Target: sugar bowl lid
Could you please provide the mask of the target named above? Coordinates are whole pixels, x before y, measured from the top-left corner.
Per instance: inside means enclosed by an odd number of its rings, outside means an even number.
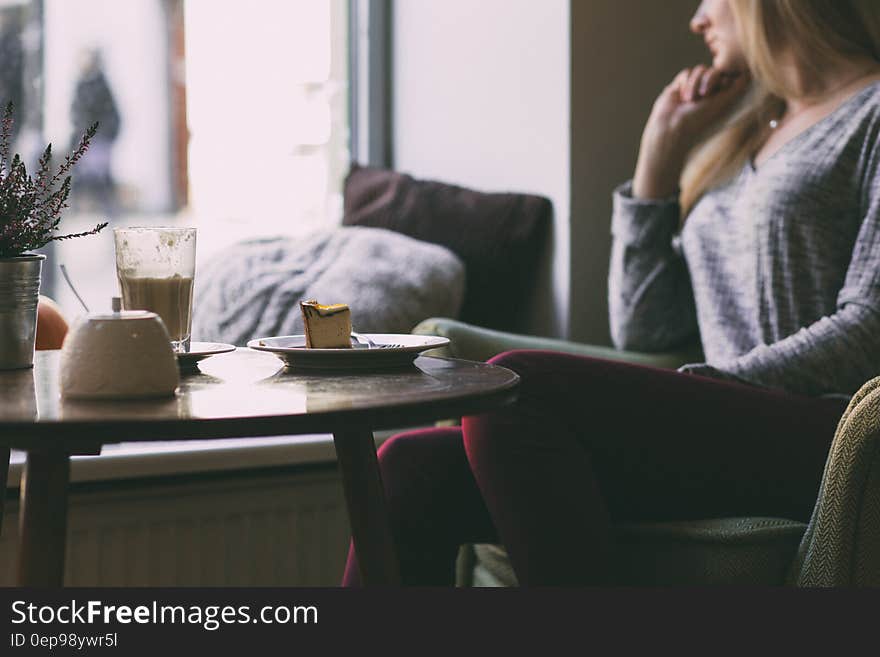
[[[145,310],[122,310],[122,301],[120,297],[114,296],[111,300],[111,313],[92,313],[87,316],[88,321],[97,320],[101,321],[110,320],[126,320],[149,319],[158,318],[157,314],[153,312]]]

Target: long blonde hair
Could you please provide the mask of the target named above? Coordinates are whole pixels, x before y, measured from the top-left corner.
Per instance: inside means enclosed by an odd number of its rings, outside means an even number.
[[[855,57],[872,57],[880,62],[880,0],[729,0],[752,78],[752,89],[730,113],[718,131],[709,137],[691,153],[682,175],[680,199],[684,217],[707,190],[730,179],[757,150],[765,137],[768,121],[781,113],[785,106],[783,98],[797,95],[797,90],[791,89],[781,74],[778,65],[778,45],[789,48],[800,63],[815,70]]]

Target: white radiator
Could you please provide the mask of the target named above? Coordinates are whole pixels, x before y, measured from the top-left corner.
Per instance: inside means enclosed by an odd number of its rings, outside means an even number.
[[[282,472],[271,471],[160,483],[143,480],[137,483],[103,484],[90,490],[77,488],[70,495],[65,583],[72,586],[335,586],[340,582],[348,547],[349,528],[339,474],[330,469],[318,471]],[[18,524],[16,504],[8,504],[0,542],[0,586],[14,585]]]

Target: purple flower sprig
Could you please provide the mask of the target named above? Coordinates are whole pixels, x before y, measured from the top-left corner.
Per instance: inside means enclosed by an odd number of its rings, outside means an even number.
[[[60,235],[56,234],[71,190],[71,170],[86,152],[98,128],[98,122],[89,127],[72,153],[67,156],[56,172],[52,173],[52,147],[50,143],[38,161],[38,168],[35,180],[27,171],[24,162],[18,153],[10,158],[10,153],[14,106],[10,101],[6,106],[0,129],[0,257],[14,257],[42,247],[51,242],[96,234],[109,224],[105,222],[86,232]]]

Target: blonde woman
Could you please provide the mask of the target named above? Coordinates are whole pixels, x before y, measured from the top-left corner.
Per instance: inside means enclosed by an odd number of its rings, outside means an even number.
[[[705,39],[713,64],[682,71],[659,95],[645,129],[634,179],[614,191],[613,248],[609,284],[612,335],[617,347],[656,352],[700,339],[706,360],[674,372],[549,352],[514,351],[493,360],[522,376],[520,399],[513,409],[463,420],[463,428],[413,432],[390,439],[379,454],[406,583],[450,584],[459,543],[503,541],[521,584],[568,585],[614,583],[612,523],[754,515],[809,520],[833,431],[849,395],[880,370],[880,3],[876,0],[704,0],[691,21],[691,30]],[[351,554],[345,581],[358,582],[357,567]]]

